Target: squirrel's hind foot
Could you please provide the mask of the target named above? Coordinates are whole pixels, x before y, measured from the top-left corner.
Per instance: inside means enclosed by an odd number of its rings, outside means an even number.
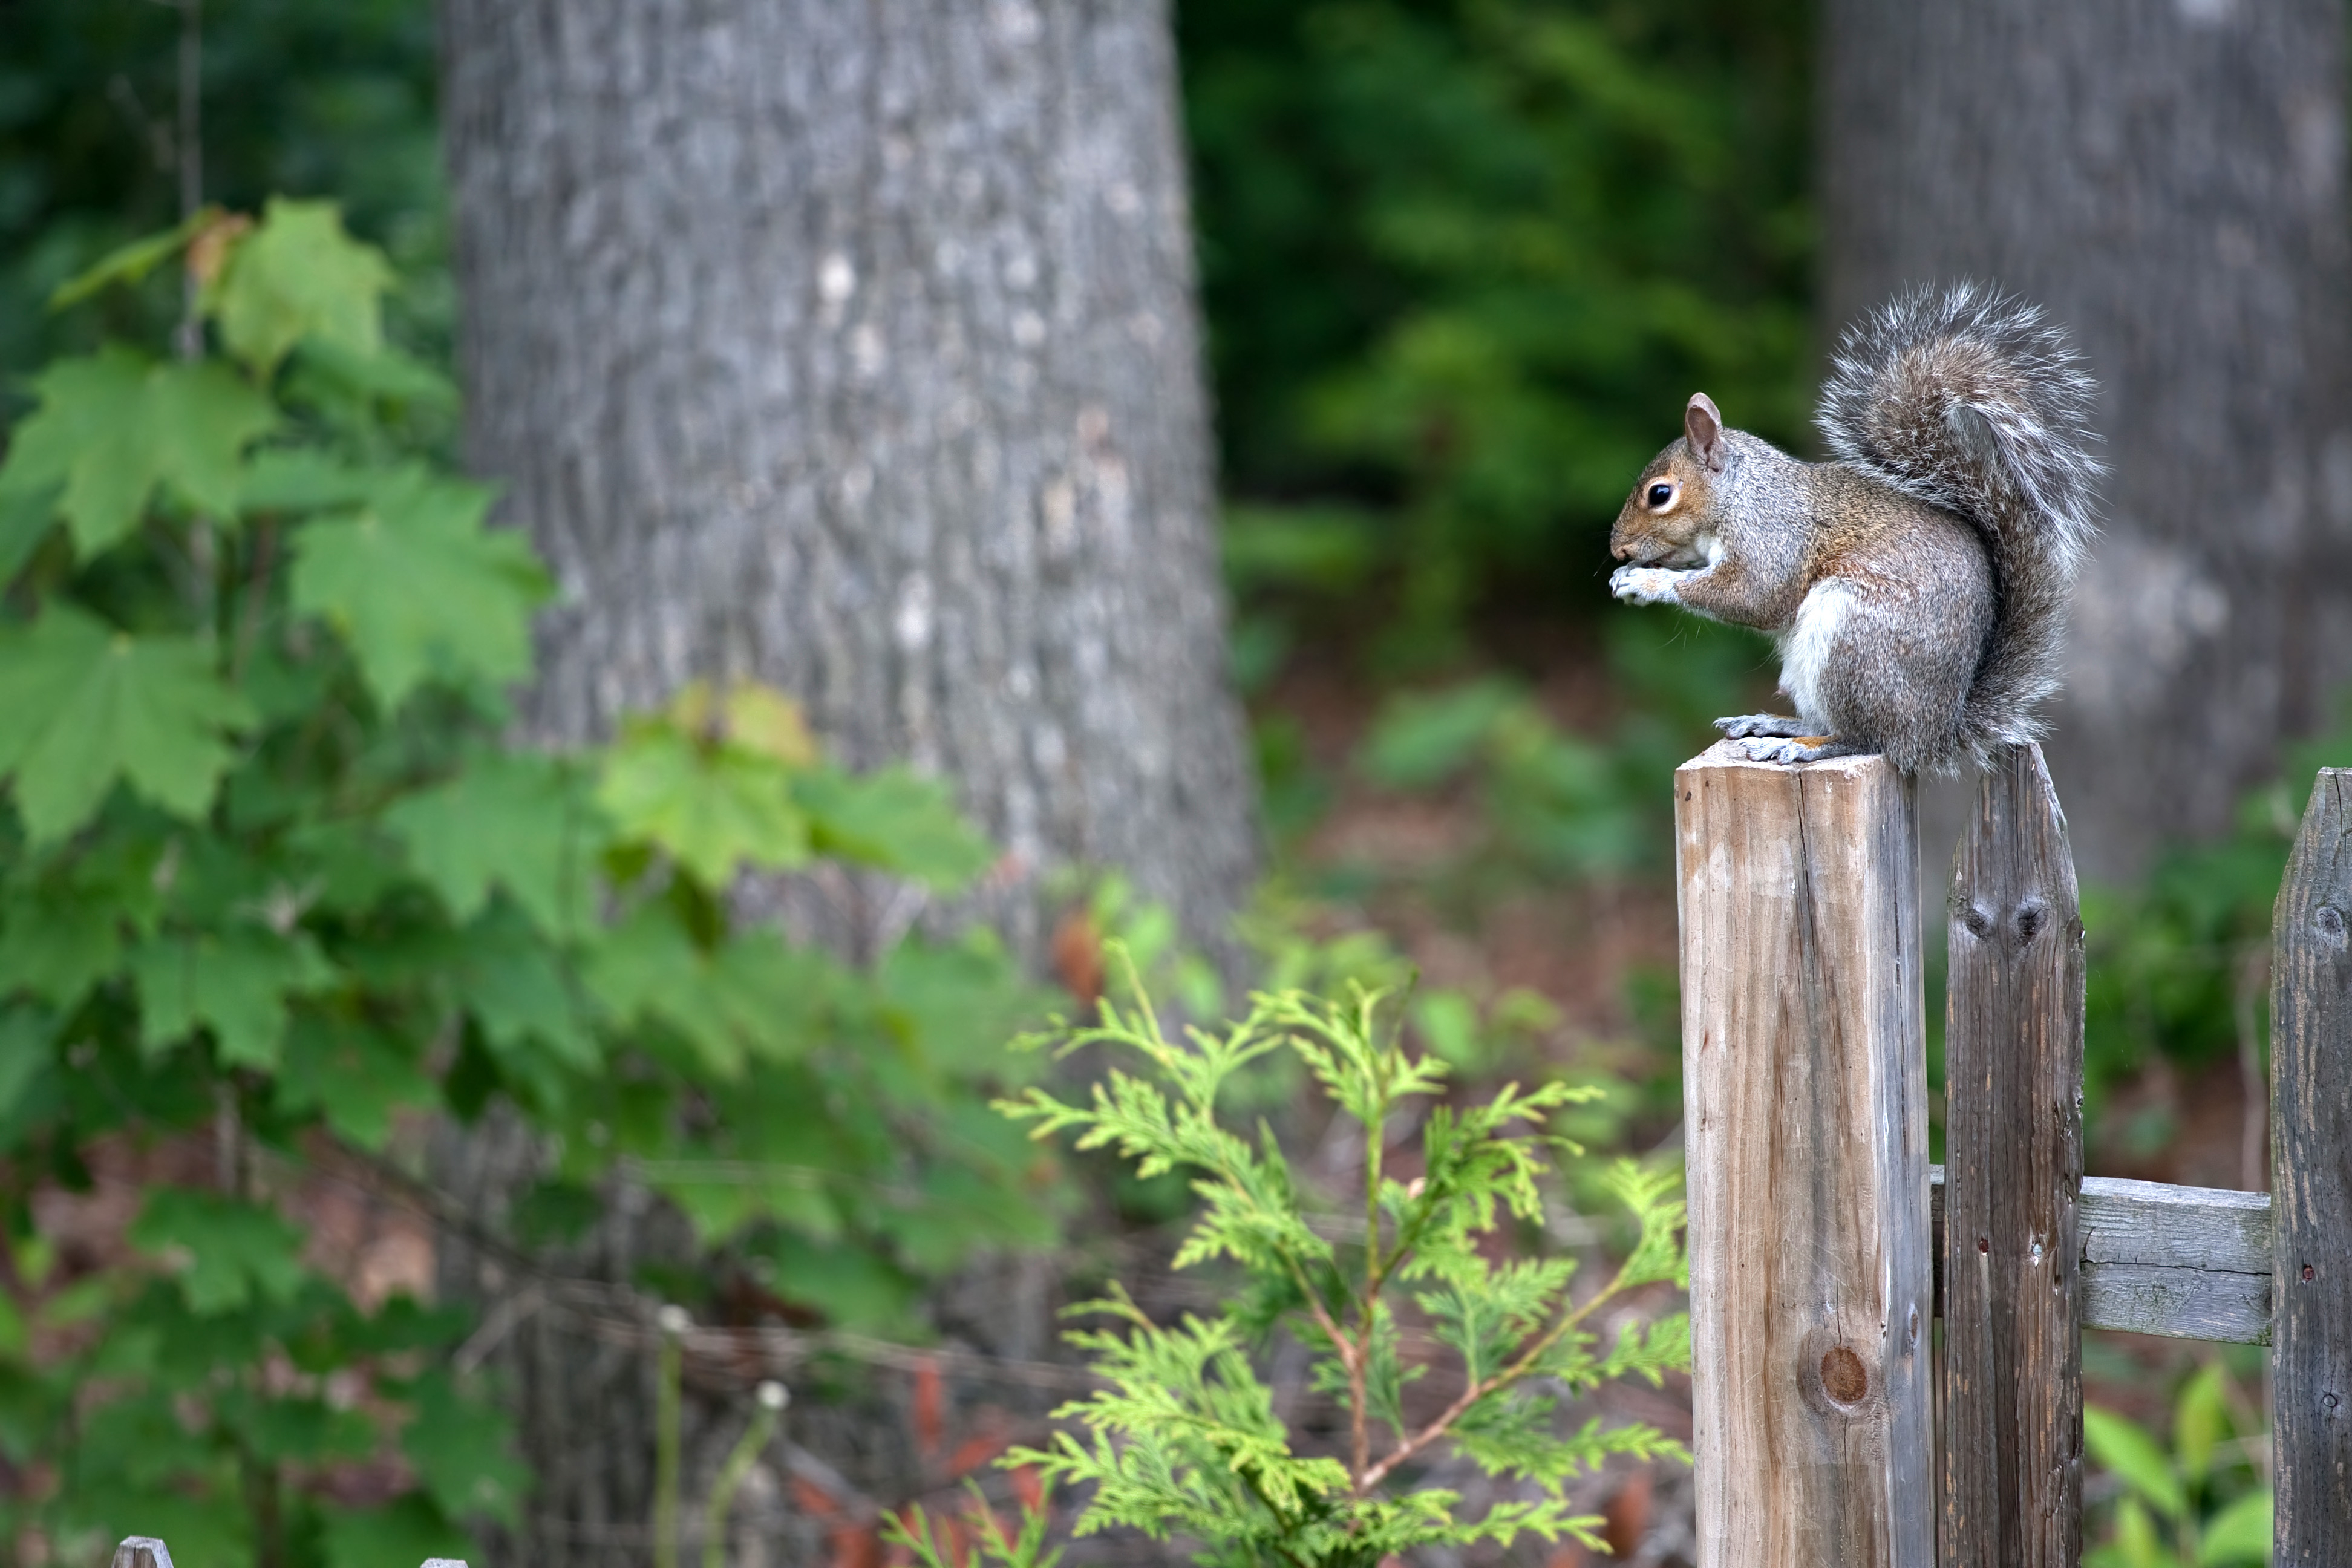
[[[1807,737],[1809,731],[1803,721],[1791,717],[1760,714],[1719,718],[1712,721],[1716,727],[1731,739],[1745,739],[1754,737],[1792,738]]]
[[[1796,735],[1781,738],[1737,738],[1731,742],[1732,753],[1751,762],[1795,764],[1867,753],[1869,749],[1843,742],[1833,737]]]

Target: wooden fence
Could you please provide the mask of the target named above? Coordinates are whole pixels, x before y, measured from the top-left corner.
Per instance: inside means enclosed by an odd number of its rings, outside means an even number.
[[[1875,756],[1789,767],[1739,762],[1720,745],[1676,772],[1699,1568],[2075,1568],[2081,1554],[2081,1331],[2085,1327],[2271,1345],[2276,1565],[2352,1568],[2352,769],[2320,773],[2275,907],[2272,971],[2271,1194],[2084,1177],[2081,1122],[2084,938],[2063,816],[2037,747],[2013,748],[1981,780],[1950,879],[1945,1167],[1927,1163],[1916,801],[1910,781]],[[173,1568],[163,1542],[131,1538],[111,1568]],[[1940,1381],[1931,1346],[1936,1316],[1945,1321]]]
[[[2036,746],[2011,749],[1983,778],[1951,871],[1944,1167],[1927,1163],[1916,801],[1909,780],[1874,756],[1790,767],[1745,763],[1718,746],[1676,773],[1699,1568],[2074,1568],[2081,1557],[2081,1330],[2085,1327],[2271,1345],[2275,1564],[2352,1568],[2352,769],[2321,772],[2275,907],[2272,970],[2271,1195],[2084,1177],[2082,1129],[2083,931],[2063,815]],[[1933,1369],[1931,1318],[1945,1321],[1940,1381]]]
[[[120,1543],[112,1557],[110,1568],[174,1568],[167,1545],[161,1539],[148,1537],[130,1537]],[[468,1568],[465,1561],[447,1559],[425,1559],[421,1568]]]

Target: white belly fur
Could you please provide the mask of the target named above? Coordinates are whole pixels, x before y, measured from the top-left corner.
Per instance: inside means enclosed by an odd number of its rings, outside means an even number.
[[[1853,603],[1844,584],[1831,577],[1816,584],[1807,594],[1782,641],[1780,689],[1791,700],[1799,717],[1820,734],[1832,731],[1823,705],[1821,681],[1828,658]]]

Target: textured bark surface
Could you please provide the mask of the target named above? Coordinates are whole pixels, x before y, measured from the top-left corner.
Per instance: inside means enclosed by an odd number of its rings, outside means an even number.
[[[2274,1281],[2272,1351],[2275,1512],[2273,1563],[2299,1568],[2352,1563],[2352,769],[2326,769],[2318,775],[2274,910],[2272,1007],[2272,1163]]]
[[[2058,6],[2009,0],[1939,5],[1909,0],[1826,0],[1821,74],[1826,325],[1833,330],[1903,286],[1975,276],[2034,298],[2074,334],[2103,389],[2097,424],[2107,439],[2106,531],[2078,592],[2066,695],[2051,709],[2050,769],[2069,806],[2084,874],[2112,879],[2139,866],[2158,836],[2223,829],[2241,787],[2266,774],[2281,735],[2311,728],[2352,668],[2352,421],[2346,405],[2345,16],[2338,0],[2091,0]],[[1965,798],[1947,789],[1931,799],[1931,846],[1958,826]]]
[[[562,601],[546,621],[530,726],[555,738],[592,737],[696,676],[757,677],[797,693],[833,752],[856,766],[900,759],[955,780],[967,807],[1013,857],[990,911],[1026,952],[1043,946],[1037,884],[1056,865],[1118,866],[1205,935],[1242,895],[1253,864],[1250,786],[1237,709],[1227,689],[1189,225],[1166,0],[840,5],[836,0],[446,0],[446,133],[453,169],[470,461],[509,483],[507,515],[528,528],[557,572]],[[853,900],[794,911],[819,934],[860,946],[892,922]]]
[[[1694,1450],[1699,1568],[1934,1568],[1936,1508],[1929,1354],[1932,1277],[1916,816],[1909,780],[1877,755],[1786,767],[1735,761],[1720,744],[1675,773],[1693,1369]]]
[[[545,620],[527,727],[554,740],[591,739],[695,677],[756,678],[796,693],[831,754],[856,767],[899,760],[953,781],[967,809],[1008,853],[971,905],[1033,959],[1048,944],[1047,884],[1061,867],[1119,868],[1211,942],[1252,878],[1254,804],[1239,710],[1226,685],[1208,437],[1167,0],[444,0],[445,122],[455,195],[469,456],[553,565],[562,598]],[[642,1342],[452,1247],[443,1265],[452,1288],[489,1296],[482,1352],[504,1376],[541,1484],[524,1531],[497,1546],[509,1563],[643,1563],[651,1492],[652,1359]],[[841,877],[754,890],[802,937],[868,955],[919,915],[906,889]],[[623,1196],[619,1208],[562,1267],[619,1286],[647,1260],[678,1263],[689,1250],[676,1216]],[[516,1128],[495,1126],[444,1147],[440,1170],[491,1221],[541,1157]],[[814,1401],[787,1416],[790,1432],[886,1489],[918,1468],[889,1447],[887,1420],[817,1440]],[[741,1410],[689,1400],[687,1475],[693,1499],[741,1422]],[[1051,1307],[997,1294],[972,1342],[1052,1342]],[[782,1561],[814,1560],[817,1540],[784,1540]]]
[[[2084,933],[2064,819],[2037,746],[2010,746],[1978,783],[1977,811],[1956,856],[1951,882],[1947,1045],[1944,1289],[1942,1568],[2073,1568],[2081,1560],[2081,1247],[2077,1211],[2083,1175]]]

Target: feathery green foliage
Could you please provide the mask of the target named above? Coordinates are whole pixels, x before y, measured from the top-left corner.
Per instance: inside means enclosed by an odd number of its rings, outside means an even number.
[[[1200,1208],[1175,1265],[1231,1264],[1241,1280],[1223,1313],[1160,1325],[1118,1289],[1090,1307],[1112,1326],[1072,1334],[1108,1386],[1056,1412],[1084,1429],[1007,1456],[1055,1481],[1093,1487],[1078,1531],[1121,1526],[1201,1542],[1216,1565],[1365,1566],[1419,1545],[1508,1544],[1522,1534],[1598,1545],[1597,1517],[1576,1514],[1565,1488],[1611,1455],[1679,1455],[1678,1446],[1643,1425],[1561,1426],[1560,1407],[1609,1380],[1687,1367],[1687,1318],[1623,1322],[1605,1347],[1594,1325],[1599,1310],[1643,1285],[1686,1283],[1680,1173],[1619,1163],[1609,1186],[1640,1223],[1639,1243],[1605,1285],[1577,1300],[1571,1258],[1497,1256],[1497,1227],[1541,1221],[1550,1115],[1597,1092],[1553,1082],[1459,1105],[1444,1100],[1444,1064],[1400,1046],[1384,993],[1355,988],[1344,1002],[1291,991],[1258,995],[1246,1017],[1216,1032],[1193,1026],[1171,1039],[1129,969],[1130,1006],[1104,1000],[1098,1023],[1037,1038],[1066,1051],[1098,1044],[1141,1060],[1141,1072],[1114,1066],[1082,1105],[1034,1088],[1004,1108],[1041,1137],[1075,1132],[1077,1149],[1111,1148],[1142,1175],[1190,1174]],[[1324,1212],[1266,1130],[1247,1137],[1220,1114],[1219,1100],[1252,1065],[1280,1053],[1290,1056],[1362,1138],[1362,1188],[1343,1212]],[[1349,1423],[1343,1452],[1311,1452],[1280,1417],[1250,1352],[1277,1328],[1294,1334],[1313,1353],[1315,1386],[1339,1401]],[[1448,1448],[1491,1476],[1524,1483],[1523,1492],[1465,1518],[1452,1489],[1415,1484]],[[1423,1131],[1406,1179],[1392,1171],[1388,1130],[1415,1113]],[[1444,1400],[1408,1397],[1424,1377],[1452,1391]]]
[[[919,1507],[884,1520],[882,1540],[908,1552],[919,1568],[1053,1568],[1063,1555],[1058,1549],[1050,1550],[1045,1545],[1048,1519],[1042,1508],[1028,1509],[1017,1531],[1008,1531],[984,1500],[976,1485],[967,1483],[971,1500],[962,1519],[935,1519]],[[961,1548],[968,1540],[972,1550],[968,1556]]]

